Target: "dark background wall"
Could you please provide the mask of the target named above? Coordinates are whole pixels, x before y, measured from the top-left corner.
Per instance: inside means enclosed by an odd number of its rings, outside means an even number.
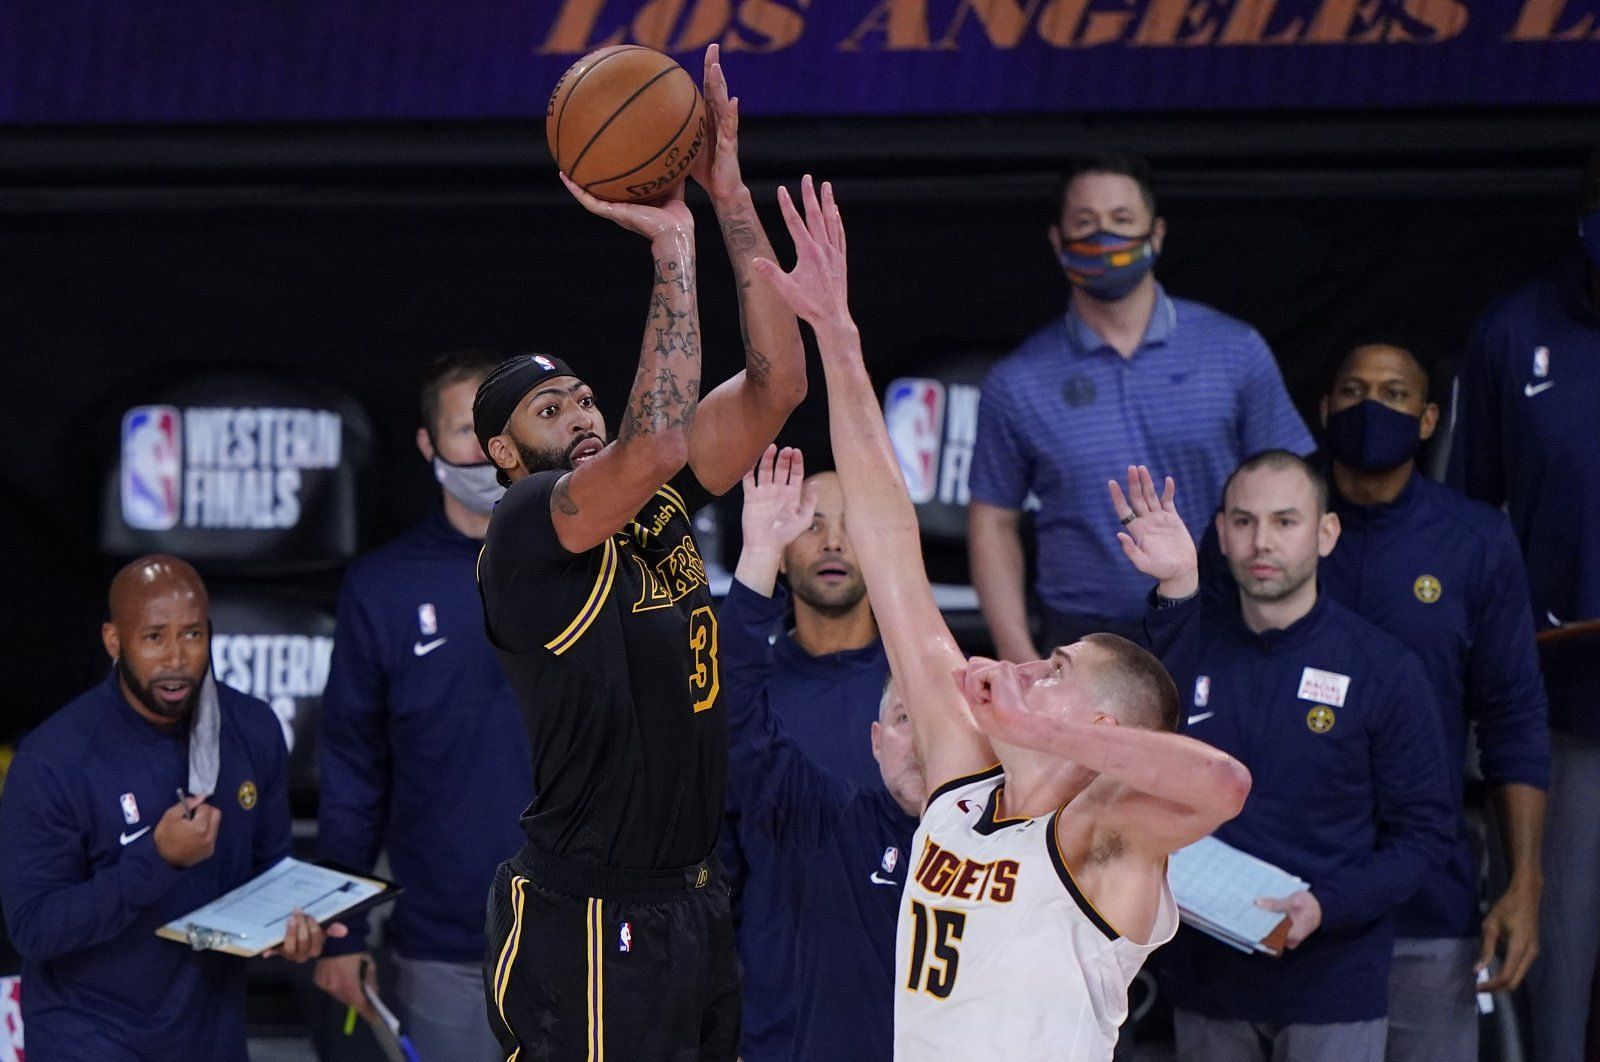
[[[648,278],[644,243],[583,212],[556,184],[536,124],[33,131],[0,134],[0,356],[5,367],[9,456],[0,466],[0,520],[7,622],[0,643],[0,742],[41,718],[103,672],[97,634],[109,564],[97,556],[95,532],[100,479],[116,452],[116,416],[153,384],[196,367],[272,367],[341,385],[368,409],[376,446],[363,485],[361,543],[374,546],[420,516],[435,492],[414,446],[416,379],[434,354],[457,347],[554,350],[582,369],[614,415],[632,375]],[[1211,303],[1256,325],[1277,352],[1293,396],[1310,418],[1328,365],[1355,337],[1386,328],[1414,338],[1431,358],[1451,355],[1485,303],[1576,251],[1573,188],[1586,141],[1600,138],[1595,115],[1568,111],[1386,115],[1173,116],[1099,121],[1052,118],[747,123],[745,169],[772,226],[774,185],[808,170],[836,180],[851,234],[853,302],[879,382],[950,353],[1002,352],[1064,307],[1065,286],[1044,239],[1055,169],[1064,155],[1094,144],[1144,151],[1157,164],[1170,237],[1157,273],[1172,293]],[[715,230],[702,211],[702,303],[709,383],[736,370],[739,357],[731,281]],[[812,394],[785,436],[819,454],[827,437],[819,375]],[[337,572],[312,583],[331,595]]]

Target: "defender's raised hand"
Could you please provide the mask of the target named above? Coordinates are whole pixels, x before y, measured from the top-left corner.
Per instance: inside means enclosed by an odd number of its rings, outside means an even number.
[[[1192,537],[1174,505],[1175,485],[1171,476],[1166,478],[1163,492],[1158,495],[1148,468],[1141,465],[1128,467],[1126,493],[1115,480],[1107,482],[1112,508],[1125,529],[1116,535],[1125,553],[1140,572],[1158,581],[1158,592],[1167,599],[1186,598],[1198,590],[1198,568],[1197,553]]]
[[[591,213],[609,220],[628,230],[653,241],[662,236],[670,234],[680,235],[692,240],[694,232],[693,217],[684,200],[684,189],[681,183],[664,198],[647,203],[620,203],[599,199],[575,184],[564,172],[559,177],[571,194]]]
[[[704,143],[690,170],[691,177],[704,188],[713,201],[737,195],[744,186],[738,156],[738,99],[730,96],[726,79],[720,63],[719,45],[712,43],[706,50],[702,91],[707,123]]]
[[[786,273],[769,259],[757,259],[753,264],[757,273],[783,297],[793,312],[817,330],[849,323],[845,232],[831,184],[823,181],[820,198],[808,173],[802,178],[801,197],[805,212],[803,219],[786,188],[779,187],[779,203],[796,252],[795,268]]]
[[[817,502],[815,484],[805,485],[804,458],[798,449],[769,445],[753,469],[743,477],[742,548],[735,575],[739,582],[765,596],[771,596],[783,551],[812,525]]]

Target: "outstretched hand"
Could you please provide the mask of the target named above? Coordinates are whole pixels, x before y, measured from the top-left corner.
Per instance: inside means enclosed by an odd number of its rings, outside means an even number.
[[[753,469],[743,477],[742,549],[734,574],[738,581],[763,596],[771,596],[784,550],[812,525],[818,498],[815,484],[805,485],[803,456],[798,449],[769,445]]]
[[[1148,468],[1141,465],[1128,467],[1126,493],[1115,480],[1107,482],[1112,508],[1125,529],[1116,535],[1125,554],[1140,572],[1158,581],[1160,594],[1169,598],[1189,597],[1198,587],[1198,568],[1197,553],[1192,537],[1174,505],[1175,485],[1170,475],[1165,480],[1163,493],[1158,495]]]
[[[797,316],[807,321],[814,329],[849,323],[846,241],[842,220],[830,182],[822,182],[820,200],[808,173],[802,179],[801,196],[805,214],[803,219],[786,188],[780,187],[778,193],[779,204],[796,251],[796,266],[786,273],[770,259],[756,258],[752,264],[757,274],[777,291]]]
[[[663,198],[645,203],[624,203],[607,201],[594,196],[575,184],[564,172],[559,177],[571,194],[588,210],[652,241],[663,235],[676,233],[692,239],[694,230],[693,217],[684,200],[684,189],[681,183]]]
[[[702,94],[704,98],[707,127],[703,145],[690,170],[691,177],[702,186],[714,201],[737,194],[744,185],[738,158],[738,99],[730,96],[726,78],[720,64],[719,46],[714,43],[709,45],[705,54]]]

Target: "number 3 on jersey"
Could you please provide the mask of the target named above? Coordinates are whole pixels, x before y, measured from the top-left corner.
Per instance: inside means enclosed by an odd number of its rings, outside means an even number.
[[[689,642],[692,653],[692,666],[689,678],[695,714],[708,709],[715,704],[720,688],[718,666],[718,630],[716,618],[711,606],[702,606],[693,610],[689,619]]]
[[[959,962],[959,953],[956,946],[964,932],[966,913],[929,907],[913,899],[911,908],[914,924],[907,989],[913,991],[921,989],[940,999],[948,998],[952,992]],[[931,937],[932,958],[927,955]]]

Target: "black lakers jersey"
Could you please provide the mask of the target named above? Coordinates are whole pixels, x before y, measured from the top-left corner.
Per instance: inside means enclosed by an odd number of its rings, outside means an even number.
[[[560,546],[548,501],[562,469],[527,476],[508,490],[492,517],[478,571],[489,637],[519,699],[532,747],[535,796],[521,820],[531,843],[552,855],[617,867],[672,869],[704,860],[715,843],[723,806],[727,751],[726,718],[720,698],[717,623],[702,561],[692,534],[691,513],[711,498],[687,468],[656,493],[629,524],[591,551],[573,555]]]

